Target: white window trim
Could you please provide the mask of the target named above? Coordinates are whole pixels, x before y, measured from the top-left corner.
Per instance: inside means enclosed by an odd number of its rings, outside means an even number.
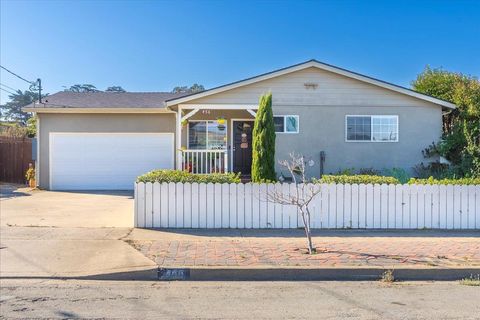
[[[347,114],[349,115],[345,115],[345,142],[350,143],[394,143],[399,142],[399,126],[400,128],[399,121],[399,116],[397,115],[353,115]],[[396,140],[390,141],[383,141],[373,140],[373,122],[371,119],[371,139],[369,140],[348,140],[348,130],[347,121],[348,117],[367,117],[388,118],[395,117],[396,119],[397,129],[396,136]]]
[[[300,130],[299,115],[274,115],[274,117],[283,117],[284,121],[284,131],[282,132],[274,132],[277,134],[298,134]],[[287,117],[295,117],[297,120],[297,131],[289,131],[291,132],[286,131],[287,126],[286,125],[286,121]]]
[[[228,150],[228,122],[229,121],[225,120],[225,128],[227,135],[227,140],[225,144],[225,148],[223,149],[208,149],[208,147],[206,148],[204,149],[192,149],[195,150]],[[189,126],[187,122],[187,149],[190,149],[189,128]],[[216,120],[211,119],[209,120],[188,120],[188,122],[212,122],[216,122]],[[206,145],[208,146],[208,134],[206,136]],[[207,129],[208,131],[208,127],[207,125]]]

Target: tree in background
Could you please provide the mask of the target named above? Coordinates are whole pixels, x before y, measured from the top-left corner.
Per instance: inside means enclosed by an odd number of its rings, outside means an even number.
[[[36,136],[37,128],[37,117],[35,116],[33,116],[28,119],[26,124],[27,132],[27,136],[30,137],[34,137]]]
[[[96,92],[100,91],[94,85],[90,84],[76,84],[71,86],[67,89],[65,89],[65,91],[74,92]]]
[[[413,89],[431,96],[454,103],[459,107],[448,112],[443,116],[443,132],[442,141],[437,144],[433,144],[424,151],[427,156],[436,155],[440,155],[449,160],[451,164],[448,170],[439,175],[452,176],[469,176],[480,177],[480,82],[477,78],[459,73],[451,72],[440,69],[432,69],[427,66],[412,84]]]
[[[120,86],[112,86],[108,87],[105,91],[106,92],[125,92],[127,91]]]
[[[172,91],[172,93],[195,93],[200,92],[205,90],[204,86],[196,83],[189,87],[187,86],[176,86]]]
[[[4,119],[17,122],[23,125],[27,124],[27,120],[32,116],[30,114],[23,111],[20,109],[38,100],[38,93],[28,90],[24,91],[18,90],[15,93],[8,96],[10,101],[0,106],[2,110],[1,114]]]
[[[253,182],[274,181],[276,180],[275,166],[275,137],[276,139],[274,124],[272,106],[272,93],[267,93],[260,98],[259,107],[255,119],[253,131],[252,156],[252,168],[251,173]]]

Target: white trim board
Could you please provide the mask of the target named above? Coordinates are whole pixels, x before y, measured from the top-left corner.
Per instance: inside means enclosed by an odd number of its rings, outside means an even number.
[[[248,85],[273,78],[312,67],[327,71],[364,82],[383,88],[433,103],[447,108],[454,109],[457,107],[452,103],[423,94],[403,87],[386,82],[327,64],[325,64],[315,60],[309,60],[309,61],[285,68],[246,79],[194,94],[166,101],[166,106],[169,107],[197,99],[216,94],[229,90]]]
[[[36,140],[37,138],[36,145],[36,157],[35,170],[36,186],[39,186],[41,177],[40,176],[40,165],[41,167],[40,158],[40,137],[41,133],[40,128],[41,124],[40,117],[37,115],[33,115],[37,117],[36,132]]]
[[[181,104],[179,105],[182,110],[185,109],[201,109],[222,110],[254,110],[258,109],[258,105],[246,104]]]
[[[22,111],[26,112],[45,113],[67,113],[71,114],[82,113],[145,113],[168,114],[175,113],[174,111],[164,108],[58,108],[50,107],[46,108],[42,107],[34,107],[32,108],[22,108]]]

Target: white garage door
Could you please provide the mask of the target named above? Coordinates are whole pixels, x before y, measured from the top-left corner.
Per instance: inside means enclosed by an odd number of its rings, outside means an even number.
[[[131,190],[137,176],[154,169],[172,169],[174,164],[173,147],[173,134],[167,133],[50,133],[50,189],[55,190]]]

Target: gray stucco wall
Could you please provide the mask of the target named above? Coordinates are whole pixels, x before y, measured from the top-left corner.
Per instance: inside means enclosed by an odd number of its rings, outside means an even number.
[[[274,115],[299,115],[299,134],[276,133],[276,169],[278,174],[288,175],[286,170],[278,164],[279,160],[289,159],[290,152],[302,154],[315,162],[314,166],[307,168],[309,177],[320,177],[320,151],[325,151],[326,157],[324,168],[324,173],[334,173],[347,168],[373,168],[377,170],[396,168],[402,168],[412,174],[414,166],[425,160],[422,155],[422,150],[434,141],[438,141],[441,135],[442,113],[441,108],[435,105],[425,106],[372,107],[350,106],[301,106],[297,105],[287,106],[280,106],[273,104]],[[345,115],[399,115],[399,142],[345,142]],[[210,114],[203,114],[199,112],[188,120],[211,120],[223,115],[228,121],[228,142],[230,147],[231,143],[230,132],[231,118],[253,118],[245,111],[226,111],[212,110]],[[182,145],[187,147],[187,128],[182,128]]]
[[[433,106],[413,107],[408,106],[394,107],[378,107],[306,106],[277,106],[273,105],[274,115],[289,114],[299,115],[299,134],[276,134],[276,160],[288,159],[290,152],[300,153],[315,161],[315,166],[307,168],[309,176],[318,177],[320,172],[320,151],[325,151],[326,155],[325,167],[325,173],[331,173],[348,168],[373,168],[379,170],[396,167],[405,169],[411,173],[414,166],[425,160],[422,155],[421,151],[434,141],[438,141],[441,135],[442,111],[440,107]],[[399,115],[399,142],[345,142],[345,115]],[[277,164],[277,172],[286,174],[286,170]]]
[[[48,190],[49,184],[49,136],[50,132],[130,132],[175,133],[175,114],[171,113],[165,114],[51,114],[42,113],[38,114],[40,121],[40,157],[39,186]]]

